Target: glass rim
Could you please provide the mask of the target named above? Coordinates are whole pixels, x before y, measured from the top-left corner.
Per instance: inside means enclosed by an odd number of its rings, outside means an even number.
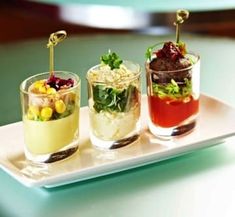
[[[129,63],[134,65],[137,66],[137,73],[133,76],[129,78],[124,79],[118,82],[115,82],[115,85],[116,84],[120,84],[124,83],[128,81],[132,81],[139,77],[141,74],[141,68],[139,64],[131,61],[125,60],[123,62],[124,66],[126,64],[124,63]],[[88,77],[89,72],[95,68],[99,67],[100,66],[102,65],[100,64],[98,64],[90,68],[89,69],[87,72],[86,76],[86,80],[90,83],[105,84],[111,84],[109,85],[113,84],[114,82],[102,81],[90,81],[90,79]]]
[[[152,72],[155,73],[174,73],[178,72],[187,71],[191,69],[197,64],[200,62],[200,56],[197,54],[191,53],[187,53],[196,57],[197,57],[197,61],[193,64],[190,66],[189,67],[175,70],[167,70],[169,71],[165,70],[158,70],[160,71],[154,70],[149,68],[149,62],[148,60],[145,64],[146,69],[147,69]]]
[[[29,77],[22,81],[20,85],[20,91],[25,94],[28,94],[38,96],[40,97],[45,96],[55,95],[55,93],[47,94],[48,93],[42,94],[44,93],[38,94],[29,92],[29,91],[24,89],[23,86],[26,82],[35,77],[44,75],[48,74],[49,76],[50,72],[41,72],[43,73],[36,74]],[[65,73],[72,74],[76,79],[76,83],[73,87],[63,90],[64,91],[59,94],[65,94],[75,89],[80,85],[81,81],[80,77],[76,74],[72,72],[68,71],[60,71],[56,70],[55,72],[54,70],[55,76],[58,73],[62,73],[67,74]]]

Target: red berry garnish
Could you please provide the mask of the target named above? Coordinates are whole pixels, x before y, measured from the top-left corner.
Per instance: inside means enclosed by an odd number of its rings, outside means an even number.
[[[175,61],[179,59],[184,57],[179,48],[172,42],[166,42],[163,47],[163,48],[159,50],[156,52],[154,53],[156,54],[158,58],[163,58],[163,57],[171,59],[173,61]]]
[[[70,88],[74,86],[74,80],[70,78],[68,79],[62,79],[53,75],[54,76],[52,76],[47,80],[47,84],[51,86],[49,87],[55,88],[57,91],[61,89],[66,89]]]

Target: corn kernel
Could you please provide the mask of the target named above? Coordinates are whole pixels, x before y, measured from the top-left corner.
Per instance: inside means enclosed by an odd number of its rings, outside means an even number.
[[[27,113],[27,118],[31,120],[37,120],[40,113],[39,108],[36,106],[30,106]]]
[[[29,109],[30,112],[36,116],[39,116],[40,112],[38,107],[36,106],[30,106]]]
[[[47,90],[47,94],[55,94],[56,93],[56,89],[52,88],[48,88]]]
[[[60,114],[64,112],[65,112],[66,108],[66,106],[64,102],[62,101],[64,100],[57,100],[55,103],[55,108],[56,112]]]
[[[39,89],[40,87],[44,86],[45,81],[44,80],[41,80],[34,82],[34,88]]]
[[[53,111],[52,108],[48,107],[43,107],[45,108],[42,108],[41,112],[41,116],[42,120],[46,121],[50,119],[52,115]]]
[[[45,86],[41,86],[40,88],[39,86],[39,92],[43,94],[47,93],[47,90]]]

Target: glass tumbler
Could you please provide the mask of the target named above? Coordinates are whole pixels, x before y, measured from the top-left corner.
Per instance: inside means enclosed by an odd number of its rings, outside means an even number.
[[[193,63],[190,67],[178,70],[170,71],[159,71],[150,69],[150,65],[148,61],[146,64],[147,88],[148,100],[149,113],[148,124],[151,133],[160,138],[164,139],[168,139],[174,136],[178,136],[186,133],[191,131],[196,125],[196,119],[198,115],[199,110],[200,82],[200,60],[199,56],[192,54],[188,54]]]
[[[103,82],[90,76],[93,71],[102,72],[103,69],[101,65],[95,66],[88,70],[87,74],[88,88],[88,102],[89,108],[90,130],[90,138],[93,145],[101,149],[116,149],[127,145],[137,140],[140,134],[140,119],[141,97],[141,73],[139,65],[125,60],[123,63],[127,69],[133,72],[134,76],[122,80],[118,82],[107,81]]]
[[[61,79],[73,79],[74,83],[73,87],[66,89],[62,89],[58,91],[50,93],[44,93],[36,94],[30,91],[30,88],[34,85],[39,85],[40,81],[46,81],[49,77],[49,72],[38,74],[28,78],[21,83],[20,88],[22,111],[22,115],[24,130],[25,147],[24,147],[26,158],[32,162],[39,163],[51,163],[66,158],[76,152],[78,148],[79,124],[80,93],[80,78],[74,73],[62,71],[55,71],[55,76]]]

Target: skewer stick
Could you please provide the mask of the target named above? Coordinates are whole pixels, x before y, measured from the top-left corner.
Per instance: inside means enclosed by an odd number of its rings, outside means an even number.
[[[176,44],[178,44],[180,40],[180,24],[182,24],[187,18],[188,20],[189,15],[189,11],[188,11],[184,9],[179,9],[181,10],[177,10],[176,15],[176,22],[175,20],[174,24],[176,27]]]
[[[49,68],[50,76],[54,76],[54,46],[58,45],[57,44],[65,39],[67,35],[66,31],[62,30],[51,34],[48,41],[47,48],[49,48],[50,49],[49,54]]]

